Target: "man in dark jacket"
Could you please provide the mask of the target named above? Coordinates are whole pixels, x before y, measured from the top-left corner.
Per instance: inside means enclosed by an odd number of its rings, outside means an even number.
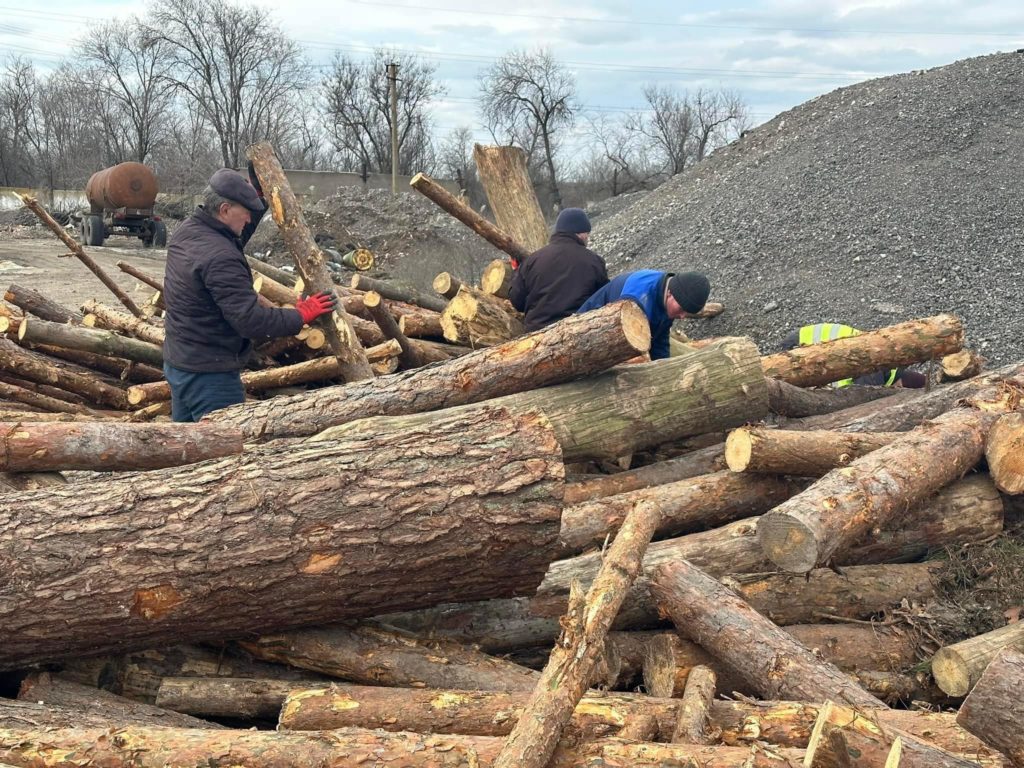
[[[272,307],[254,291],[252,274],[242,250],[267,209],[255,174],[250,167],[251,182],[232,169],[220,169],[210,179],[203,204],[175,230],[168,244],[164,281],[165,324],[164,371],[172,392],[172,419],[181,422],[199,421],[205,413],[244,401],[240,371],[246,365],[254,343],[250,340],[298,334],[304,324],[334,310],[334,297],[326,292],[297,301],[295,309]]]
[[[574,313],[588,297],[608,282],[606,267],[602,258],[587,248],[591,224],[585,212],[578,208],[567,208],[560,212],[548,245],[531,254],[517,270],[511,284],[509,298],[514,307],[525,314],[524,326],[526,331],[535,331]]]
[[[710,283],[704,275],[693,272],[677,274],[651,270],[640,270],[619,275],[589,298],[579,309],[580,313],[601,307],[623,299],[630,299],[637,303],[647,316],[651,332],[650,356],[652,360],[668,358],[670,354],[669,333],[673,320],[697,314],[704,306],[710,293]]]

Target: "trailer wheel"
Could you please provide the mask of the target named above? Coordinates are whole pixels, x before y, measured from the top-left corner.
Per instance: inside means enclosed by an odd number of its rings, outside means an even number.
[[[95,246],[102,246],[105,239],[105,226],[101,215],[91,214],[85,217],[85,229],[87,241],[86,245]]]
[[[153,238],[152,243],[155,247],[162,248],[167,246],[167,230],[166,223],[161,220],[152,222],[153,230]]]

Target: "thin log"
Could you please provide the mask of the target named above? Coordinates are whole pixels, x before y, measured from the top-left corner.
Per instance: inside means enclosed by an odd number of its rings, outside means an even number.
[[[1011,649],[1005,649],[992,660],[971,692],[963,703],[956,718],[957,723],[989,745],[1004,753],[1017,768],[1024,766],[1024,735],[1020,726],[1024,719],[1024,705],[1020,694],[1024,687],[1024,653]]]
[[[95,327],[96,323],[100,323],[101,327],[122,332],[154,345],[163,346],[165,334],[163,328],[139,318],[117,311],[90,298],[82,306],[82,311],[86,313],[82,323],[87,326]]]
[[[106,383],[98,377],[91,376],[56,365],[43,355],[20,347],[10,340],[0,338],[0,369],[7,370],[25,379],[58,387],[81,395],[93,402],[102,403],[122,410],[128,407],[125,390]]]
[[[415,189],[497,248],[508,254],[521,264],[531,253],[529,249],[514,241],[511,236],[478,214],[424,173],[417,173],[409,183]]]
[[[69,309],[50,299],[38,291],[11,283],[7,288],[4,295],[5,300],[18,307],[25,312],[47,321],[59,323],[79,324],[83,321],[82,315]]]
[[[530,691],[540,678],[537,672],[451,641],[421,641],[415,635],[363,625],[354,628],[338,627],[305,630],[273,635],[263,635],[252,641],[240,641],[239,646],[259,660],[281,663],[362,684],[398,687],[506,691]]]
[[[891,387],[876,387],[852,386],[840,388],[806,389],[770,377],[768,381],[769,407],[772,412],[780,416],[791,418],[798,418],[831,413],[865,403],[891,396],[899,390]]]
[[[724,444],[719,443],[681,456],[634,469],[609,475],[591,476],[566,484],[565,505],[574,505],[600,498],[679,481],[698,476],[715,473],[725,469]]]
[[[737,472],[780,474],[808,477],[821,477],[833,469],[849,465],[852,461],[891,443],[906,434],[901,432],[885,433],[850,433],[834,431],[796,431],[758,427],[742,427],[729,433],[725,446],[725,460],[730,470]]]
[[[15,410],[8,403],[6,408],[0,411],[0,421],[20,423],[53,422],[66,422],[95,421],[111,417],[94,412],[93,414],[82,413],[54,412],[47,412],[31,410]],[[0,387],[0,392],[4,391]]]
[[[911,321],[863,333],[859,335],[802,347],[762,358],[765,375],[799,386],[818,386],[883,369],[921,362],[958,351],[962,348],[964,332],[961,321],[953,315],[940,315]]]
[[[365,292],[373,291],[385,298],[410,304],[427,309],[442,312],[447,305],[446,301],[405,283],[375,279],[362,274],[354,274],[351,279],[351,288]]]
[[[548,228],[536,196],[529,170],[525,151],[518,147],[509,145],[501,146],[474,144],[473,155],[478,175],[487,197],[490,208],[494,215],[497,227],[528,250],[534,251],[544,246],[548,241]]]
[[[551,758],[564,729],[585,692],[608,631],[633,581],[642,568],[643,555],[659,522],[661,511],[655,503],[640,501],[628,514],[585,598],[581,600],[570,597],[569,612],[563,620],[563,635],[557,644],[519,719],[494,762],[495,768],[543,768]]]
[[[82,368],[100,372],[123,382],[135,382],[146,383],[164,379],[162,370],[156,367],[128,360],[108,357],[84,351],[39,344],[25,344],[27,348],[47,356],[74,363]],[[4,319],[0,318],[0,327]]]
[[[758,539],[767,557],[783,570],[802,573],[829,562],[835,555],[937,491],[970,471],[982,457],[986,435],[1000,415],[1016,407],[1020,387],[1004,387],[983,392],[966,407],[957,408],[842,468],[834,470],[806,490],[765,515],[758,527]]]
[[[410,368],[418,367],[423,364],[416,350],[402,331],[388,307],[383,301],[382,296],[374,291],[368,291],[363,298],[364,304],[385,337],[397,342],[402,350],[398,358],[401,367]]]
[[[253,278],[253,290],[269,301],[279,306],[293,306],[301,297],[293,288],[281,283],[266,275],[258,274]]]
[[[989,665],[1005,649],[1024,653],[1024,622],[1017,622],[942,648],[935,655],[931,663],[932,674],[939,687],[950,696],[966,696],[976,685]]]
[[[677,743],[700,744],[713,744],[715,740],[710,727],[710,708],[715,696],[716,686],[716,673],[706,666],[698,666],[693,669],[688,677],[682,699],[677,722],[671,741]]]
[[[249,449],[242,456],[208,461],[186,468],[122,474],[103,483],[70,485],[20,497],[17,504],[0,504],[0,550],[19,553],[8,564],[8,575],[0,594],[0,669],[13,669],[86,651],[93,653],[220,638],[259,627],[266,633],[450,601],[503,597],[535,588],[556,551],[563,467],[553,431],[541,416],[490,409],[471,419],[462,414],[440,414],[426,429],[399,433],[382,431],[373,439],[276,444]],[[93,536],[97,519],[112,521],[101,537]],[[75,595],[88,595],[90,611],[83,612]]]
[[[334,284],[326,265],[324,254],[315,243],[302,214],[301,207],[270,144],[263,142],[247,147],[246,154],[254,167],[267,198],[267,205],[298,268],[307,292],[313,294],[323,291],[332,292]],[[373,379],[373,374],[349,317],[340,304],[331,316],[316,321],[318,326],[326,332],[332,352],[337,357],[343,380],[350,382]]]
[[[985,447],[985,455],[990,474],[1001,492],[1013,495],[1024,494],[1024,413],[1011,413],[1002,416],[994,425],[988,435]]]
[[[19,340],[27,343],[42,344],[79,350],[109,357],[118,357],[156,366],[163,366],[163,352],[160,346],[133,338],[122,336],[110,331],[82,326],[64,325],[41,320],[27,318],[22,321],[18,332]]]
[[[524,329],[521,316],[505,302],[468,286],[463,285],[454,299],[448,302],[441,315],[440,320],[444,336],[448,341],[473,347],[490,346],[499,344],[524,334]]]
[[[709,650],[743,675],[762,697],[818,700],[833,697],[858,707],[880,708],[880,702],[855,683],[834,665],[822,661],[790,635],[759,614],[744,601],[717,581],[685,560],[658,566],[651,580],[651,593],[672,619],[678,631]]]
[[[4,371],[0,371],[0,381],[15,386],[34,390],[41,394],[69,403],[81,406],[85,406],[89,405],[88,401],[82,396],[59,388],[33,382],[19,377]]]
[[[20,386],[7,380],[0,380],[0,397],[45,410],[52,413],[71,414],[93,417],[95,412],[88,407],[78,403],[69,402],[67,398],[59,398],[36,390],[44,385],[32,382],[24,382],[30,386]]]
[[[418,338],[429,337],[439,338],[444,336],[440,320],[440,315],[435,313],[402,314],[398,319],[399,329],[405,336]]]
[[[35,213],[40,220],[68,247],[72,255],[79,259],[119,300],[134,316],[141,317],[142,313],[138,306],[132,301],[109,275],[84,250],[50,214],[33,198],[27,195],[19,194],[23,204]]]
[[[496,259],[488,264],[481,273],[480,287],[483,293],[507,300],[515,271],[509,262],[503,259]],[[542,247],[544,243],[541,244],[538,248]]]
[[[294,289],[298,277],[295,273],[282,269],[255,257],[247,255],[246,260],[253,271],[271,278],[279,283],[288,287]]]
[[[441,272],[436,276],[432,282],[432,287],[435,292],[447,299],[453,299],[463,284],[459,279],[447,272]]]
[[[135,278],[144,284],[149,286],[161,294],[165,291],[162,281],[139,268],[125,261],[119,261],[115,264],[121,271]]]

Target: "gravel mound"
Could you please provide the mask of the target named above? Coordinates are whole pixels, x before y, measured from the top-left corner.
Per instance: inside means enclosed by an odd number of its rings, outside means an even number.
[[[1024,227],[1024,189],[1024,55],[1013,53],[968,59],[944,67],[867,81],[817,98],[779,116],[671,180],[625,210],[597,221],[591,246],[606,258],[611,273],[641,268],[706,271],[712,280],[712,298],[725,302],[728,311],[714,320],[688,322],[685,331],[697,337],[733,334],[751,335],[765,351],[774,349],[789,330],[807,322],[836,321],[869,328],[942,312],[956,312],[966,323],[969,344],[997,364],[1024,358],[1020,311],[1024,280],[1020,241]]]

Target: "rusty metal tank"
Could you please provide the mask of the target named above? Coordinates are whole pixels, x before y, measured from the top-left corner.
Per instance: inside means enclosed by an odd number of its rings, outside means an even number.
[[[153,207],[158,190],[157,180],[153,171],[146,165],[136,162],[124,162],[97,172],[91,176],[86,186],[86,195],[93,213],[122,208],[149,209]]]

